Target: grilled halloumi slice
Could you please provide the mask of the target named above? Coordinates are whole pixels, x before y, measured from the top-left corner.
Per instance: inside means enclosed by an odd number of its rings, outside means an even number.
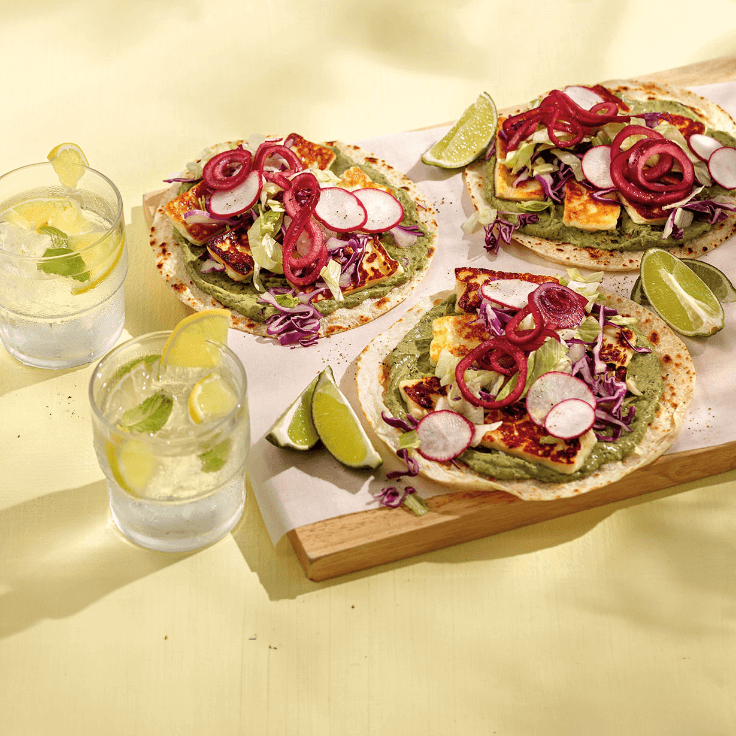
[[[570,440],[564,440],[547,436],[543,429],[532,422],[525,411],[520,412],[518,404],[511,408],[485,410],[483,423],[498,426],[485,432],[479,443],[480,447],[496,450],[530,461],[535,462],[564,474],[570,474],[579,469],[596,444],[595,434],[592,430],[577,438]],[[432,375],[404,381],[400,385],[400,391],[410,414],[419,419],[435,408],[439,400],[447,395],[447,388],[440,385],[440,380]]]
[[[186,212],[203,209],[202,201],[207,191],[205,183],[201,181],[187,191],[168,202],[164,208],[165,212],[172,224],[186,239],[195,244],[203,246],[210,238],[224,230],[225,226],[218,223],[189,223],[184,216]]]
[[[633,203],[628,201],[621,195],[618,196],[625,210],[633,222],[640,225],[663,225],[667,220],[669,212],[659,207],[650,206],[640,203]]]
[[[518,279],[539,284],[548,281],[558,281],[557,277],[526,273],[511,273],[487,269],[467,267],[455,268],[456,311],[467,313],[477,312],[481,302],[479,291],[480,286],[487,281],[503,279]]]
[[[295,133],[291,133],[285,140],[286,144],[298,155],[306,168],[325,170],[329,168],[336,159],[336,155],[331,148],[307,140],[301,136]]]
[[[489,337],[485,327],[476,314],[461,314],[436,318],[432,323],[433,336],[430,346],[429,352],[431,364],[435,365],[442,350],[446,348],[454,357],[463,357]]]
[[[500,135],[504,118],[499,118],[496,136],[496,162],[494,172],[494,182],[495,194],[498,198],[517,201],[545,200],[544,190],[539,182],[534,179],[527,180],[515,185],[514,182],[517,177],[505,164],[501,163],[507,156],[506,143]]]
[[[626,341],[623,336],[624,335],[632,345],[636,345],[636,337],[634,333],[630,328],[624,327],[616,327],[609,325],[605,325],[603,332],[603,336],[600,353],[601,361],[613,364],[617,367],[627,367],[634,356],[635,352]]]
[[[563,221],[565,225],[587,231],[611,230],[616,228],[617,223],[621,208],[617,202],[605,203],[598,201],[591,196],[590,190],[574,179],[568,179],[565,185],[565,195]]]
[[[339,187],[352,191],[357,189],[372,188],[380,189],[389,193],[393,193],[391,189],[375,182],[358,166],[352,166],[344,171],[338,183]]]
[[[397,274],[403,273],[403,268],[399,262],[391,258],[381,243],[377,235],[372,235],[366,245],[364,256],[357,270],[357,279],[348,286],[341,289],[344,296],[383,282]],[[315,302],[333,298],[331,292],[323,291],[312,300]],[[303,289],[305,293],[315,290],[316,286],[312,285]]]
[[[239,231],[227,231],[210,239],[207,243],[207,249],[211,257],[224,266],[229,277],[235,281],[244,281],[253,274],[255,264],[253,259],[248,241],[247,234],[243,229]]]
[[[355,283],[343,289],[343,294],[352,293],[387,280],[396,274],[403,273],[403,268],[401,264],[390,256],[381,243],[378,236],[372,236],[367,243],[363,258],[357,270],[358,277]]]

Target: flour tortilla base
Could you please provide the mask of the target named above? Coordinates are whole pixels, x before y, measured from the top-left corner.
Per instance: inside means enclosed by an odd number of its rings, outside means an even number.
[[[414,182],[384,161],[357,146],[333,141],[328,144],[349,157],[357,164],[366,163],[382,173],[392,185],[405,191],[417,205],[417,218],[427,231],[429,245],[425,264],[405,282],[399,285],[383,296],[367,298],[357,306],[350,308],[340,308],[321,319],[320,337],[333,335],[367,323],[377,318],[402,302],[410,295],[429,268],[436,249],[438,226],[435,212]],[[174,237],[174,229],[164,210],[164,205],[176,197],[179,187],[178,183],[172,185],[165,193],[155,213],[150,232],[150,244],[153,251],[157,269],[165,281],[183,303],[197,311],[212,308],[227,308],[211,295],[198,287],[189,276],[182,253]],[[254,335],[267,336],[267,324],[253,320],[231,309],[231,327]]]
[[[652,462],[666,451],[675,438],[682,425],[694,391],[695,371],[690,354],[684,344],[660,318],[628,299],[605,293],[604,303],[617,309],[620,313],[637,317],[641,331],[652,343],[659,358],[664,380],[664,389],[656,415],[637,447],[621,460],[605,464],[586,478],[569,482],[547,483],[533,479],[505,481],[491,479],[468,468],[427,460],[415,452],[411,455],[418,462],[420,474],[449,488],[447,492],[473,490],[502,490],[525,500],[551,500],[574,496],[607,485]],[[382,420],[381,413],[391,414],[383,402],[389,374],[384,361],[390,352],[431,307],[446,298],[451,291],[422,299],[388,330],[374,339],[359,356],[356,379],[358,395],[364,414],[377,436],[395,452],[399,449],[400,430],[391,427]]]
[[[571,243],[559,242],[516,232],[511,236],[515,241],[531,250],[544,259],[567,266],[575,266],[593,270],[624,271],[638,270],[644,251],[612,250],[580,247]],[[688,90],[664,84],[634,80],[624,81],[617,80],[603,83],[611,91],[634,101],[659,100],[672,100],[687,106],[706,121],[707,127],[726,132],[736,137],[736,123],[720,106]],[[736,213],[732,213],[728,218],[715,225],[705,234],[674,247],[663,246],[677,258],[696,258],[714,249],[736,232]],[[485,179],[483,172],[483,162],[477,162],[466,168],[463,174],[464,180],[475,209],[488,205],[484,197]],[[530,104],[500,111],[500,115],[507,117],[528,109]]]

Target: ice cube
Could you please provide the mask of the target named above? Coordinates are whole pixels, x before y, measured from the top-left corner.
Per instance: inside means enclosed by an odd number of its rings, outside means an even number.
[[[52,240],[49,235],[24,228],[10,222],[4,221],[0,223],[0,243],[3,250],[12,255],[39,257],[43,256],[47,248],[52,247]]]

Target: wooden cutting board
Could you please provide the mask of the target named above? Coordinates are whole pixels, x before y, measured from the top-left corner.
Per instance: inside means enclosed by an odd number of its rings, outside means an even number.
[[[604,488],[572,498],[546,502],[528,502],[500,491],[451,493],[427,499],[430,512],[419,518],[404,509],[377,509],[341,516],[294,529],[287,534],[308,578],[319,581],[445,547],[642,495],[712,475],[736,469],[736,440],[725,444],[699,450],[665,455],[649,465]],[[736,81],[736,55],[651,74],[643,75],[637,78],[684,86]]]

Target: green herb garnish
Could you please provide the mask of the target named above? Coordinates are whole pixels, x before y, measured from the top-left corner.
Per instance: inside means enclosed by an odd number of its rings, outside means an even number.
[[[130,409],[124,413],[118,425],[127,431],[153,434],[159,431],[166,423],[171,413],[173,406],[173,398],[161,391],[147,398],[137,406]]]

